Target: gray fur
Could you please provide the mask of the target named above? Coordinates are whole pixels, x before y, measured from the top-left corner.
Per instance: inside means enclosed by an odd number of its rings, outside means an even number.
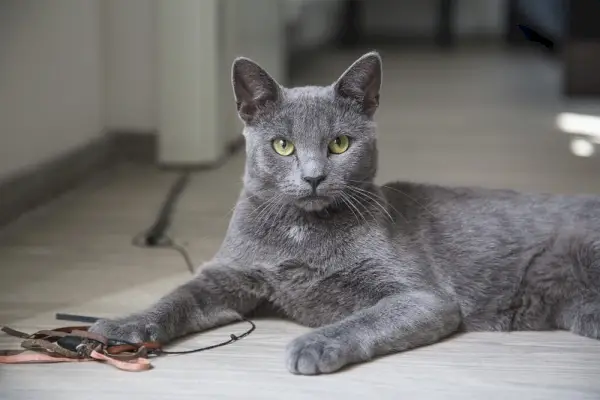
[[[373,183],[377,165],[375,125],[372,118],[379,101],[381,62],[377,53],[368,53],[351,66],[336,83],[326,87],[283,88],[251,60],[237,59],[233,69],[234,91],[247,142],[247,158],[243,189],[220,251],[189,281],[143,312],[113,321],[99,321],[91,330],[129,341],[157,340],[166,343],[178,337],[235,321],[265,307],[315,330],[292,341],[285,352],[287,369],[299,374],[327,373],[381,355],[431,344],[460,331],[567,330],[592,338],[600,338],[600,198],[591,196],[559,196],[477,188],[453,188],[407,183],[391,183],[380,187]],[[353,138],[348,152],[339,155],[327,154],[327,143],[341,133]],[[287,157],[276,154],[270,142],[278,137],[293,141],[297,153]],[[310,186],[302,177],[318,174],[327,176],[312,199]]]

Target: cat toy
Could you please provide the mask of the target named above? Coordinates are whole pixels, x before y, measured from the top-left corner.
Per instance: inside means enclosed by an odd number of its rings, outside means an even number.
[[[50,363],[79,362],[93,361],[108,364],[120,370],[134,372],[152,369],[150,358],[165,355],[179,355],[195,353],[216,348],[230,344],[252,333],[256,327],[253,321],[244,320],[252,326],[247,331],[238,336],[231,334],[229,340],[206,347],[183,351],[166,351],[159,342],[130,343],[125,341],[110,338],[88,331],[89,326],[66,327],[49,330],[42,330],[32,334],[28,334],[8,327],[2,327],[1,331],[12,336],[24,339],[19,350],[0,350],[0,364]],[[94,322],[97,318],[76,316],[79,320],[84,319],[88,322]]]
[[[42,330],[32,334],[21,332],[8,327],[2,327],[2,332],[12,336],[24,339],[21,344],[22,350],[0,350],[0,363],[7,364],[38,363],[51,363],[93,361],[104,362],[124,371],[142,371],[150,369],[151,365],[148,357],[161,348],[160,344],[153,342],[149,342],[137,345],[120,342],[112,341],[105,337],[87,331],[87,326],[59,328],[50,330]]]

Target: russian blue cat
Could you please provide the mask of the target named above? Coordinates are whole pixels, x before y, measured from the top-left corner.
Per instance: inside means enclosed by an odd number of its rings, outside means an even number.
[[[349,364],[367,361],[377,356],[432,344],[460,331],[566,330],[592,338],[600,338],[600,197],[533,194],[478,188],[455,188],[400,182],[379,186],[373,183],[377,168],[376,128],[374,118],[379,104],[382,75],[381,57],[373,51],[356,60],[331,86],[284,88],[251,59],[236,58],[232,71],[233,87],[239,116],[243,120],[247,156],[243,188],[220,250],[192,279],[165,296],[147,310],[116,320],[101,320],[90,330],[134,343],[154,339],[166,344],[175,338],[232,322],[264,308],[315,330],[293,340],[286,349],[286,367],[294,374],[332,373]]]

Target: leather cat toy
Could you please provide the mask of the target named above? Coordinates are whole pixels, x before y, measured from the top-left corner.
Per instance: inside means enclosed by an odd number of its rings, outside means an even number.
[[[22,332],[6,327],[0,329],[7,334],[24,339],[19,350],[0,350],[0,364],[43,363],[75,362],[92,361],[103,362],[125,371],[143,371],[152,368],[149,356],[161,354],[161,345],[156,342],[137,344],[118,342],[87,331],[88,326],[77,326],[75,327],[67,327],[50,330],[42,330],[32,334]]]

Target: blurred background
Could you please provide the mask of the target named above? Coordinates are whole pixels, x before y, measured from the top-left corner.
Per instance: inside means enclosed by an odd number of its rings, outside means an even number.
[[[211,258],[220,245],[241,186],[244,152],[230,82],[230,65],[236,56],[252,57],[284,85],[331,84],[362,53],[376,48],[383,56],[384,80],[378,114],[381,182],[399,179],[451,185],[472,185],[558,193],[600,193],[600,160],[593,155],[600,133],[600,0],[0,0],[0,286],[0,321],[33,331],[56,326],[55,311],[110,317],[136,311],[189,276],[180,254],[169,250],[148,249],[147,232],[154,232],[160,244],[179,243],[194,266]],[[11,381],[25,389],[46,381],[30,382],[18,369]],[[274,325],[268,331],[290,336],[293,330]],[[265,336],[265,347],[281,344]],[[221,391],[242,384],[240,379]]]
[[[600,193],[599,165],[594,143],[600,136],[600,29],[595,21],[600,14],[599,0],[177,0],[0,0],[0,225],[0,260],[14,257],[24,264],[37,265],[36,253],[57,254],[59,268],[80,267],[85,260],[102,265],[154,265],[158,274],[165,274],[164,260],[131,250],[131,237],[152,224],[170,188],[182,170],[189,171],[172,223],[161,224],[161,234],[168,230],[188,245],[195,263],[211,257],[221,241],[240,187],[244,158],[241,124],[236,115],[230,82],[230,66],[236,55],[255,59],[284,85],[330,84],[362,53],[376,48],[384,59],[384,80],[379,113],[380,182],[399,179],[454,185],[475,185],[561,193]],[[64,249],[79,248],[78,256],[65,263]],[[123,259],[108,261],[106,253],[120,249]]]
[[[600,0],[198,0],[0,0],[0,224],[23,227],[24,235],[45,234],[33,211],[47,215],[50,242],[38,242],[51,247],[61,240],[59,226],[67,229],[65,236],[95,226],[89,235],[101,235],[99,227],[128,236],[151,223],[172,184],[182,170],[193,170],[171,228],[180,232],[198,252],[198,258],[208,258],[218,247],[240,188],[244,158],[241,124],[236,115],[230,81],[230,65],[236,56],[252,57],[284,85],[330,84],[362,53],[376,48],[384,59],[384,78],[379,113],[380,182],[399,179],[456,185],[477,185],[559,193],[600,193],[599,166],[594,142],[600,141],[600,29],[595,21],[600,14]],[[34,222],[30,226],[19,218],[27,213]],[[110,245],[122,244],[129,241],[121,238]],[[14,232],[5,236],[18,241]]]
[[[379,117],[382,157],[381,178],[421,180],[455,184],[475,184],[555,191],[597,191],[597,160],[572,156],[590,156],[595,148],[587,142],[570,143],[579,126],[567,136],[556,126],[558,114],[564,112],[588,115],[599,112],[595,96],[600,95],[600,30],[594,22],[600,11],[600,2],[593,0],[305,0],[80,0],[1,0],[0,5],[0,179],[10,191],[2,190],[0,220],[5,220],[83,180],[113,157],[165,167],[212,167],[230,156],[232,148],[239,148],[240,126],[233,105],[229,76],[232,59],[239,54],[255,59],[284,85],[329,84],[362,52],[377,48],[384,58],[385,80]],[[22,184],[33,171],[38,183]]]

